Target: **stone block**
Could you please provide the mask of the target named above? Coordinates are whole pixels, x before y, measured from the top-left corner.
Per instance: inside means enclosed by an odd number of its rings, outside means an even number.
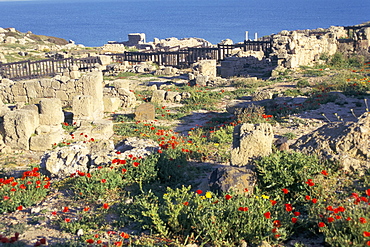
[[[62,110],[62,104],[60,99],[56,98],[45,98],[40,101],[40,124],[43,125],[58,125],[64,122],[64,114]]]
[[[35,131],[36,135],[44,134],[47,133],[51,132],[51,126],[49,125],[41,125],[37,127]]]
[[[154,120],[155,118],[155,107],[153,104],[147,103],[143,103],[145,104],[141,104],[135,111],[135,120]]]
[[[46,98],[54,98],[55,96],[55,90],[51,88],[44,88],[43,91],[43,97]]]
[[[113,128],[113,122],[108,120],[97,120],[92,122],[93,127],[91,131],[91,137],[101,140],[106,140],[113,136],[114,133]]]
[[[175,99],[178,94],[179,96],[179,93],[177,92],[168,91],[165,96],[165,100],[172,102],[175,102]]]
[[[15,83],[11,88],[11,90],[15,97],[18,96],[26,96],[27,94],[23,83],[17,82],[19,83]]]
[[[52,80],[51,84],[51,88],[55,90],[59,90],[61,86],[61,82],[56,80]]]
[[[265,156],[269,155],[272,151],[272,146],[274,137],[271,124],[263,123],[261,124],[244,124],[234,127],[234,133],[233,148],[231,152],[231,164],[235,166],[243,166],[247,165],[254,159]]]
[[[209,76],[205,75],[198,75],[196,78],[196,84],[200,86],[206,86],[209,79]]]
[[[217,73],[216,66],[216,60],[202,60],[200,61],[199,62],[199,67],[198,69],[200,74],[207,76],[216,77],[216,71]]]
[[[65,91],[58,90],[54,92],[56,93],[55,94],[56,98],[60,99],[62,101],[67,101],[69,98]]]
[[[41,87],[45,88],[49,88],[51,87],[51,83],[53,79],[45,78],[43,78],[39,80]]]
[[[165,99],[166,91],[164,90],[154,90],[152,94],[151,102],[156,103],[162,103]]]
[[[115,112],[121,105],[121,100],[119,98],[111,97],[104,96],[103,98],[104,106],[104,111],[107,112]]]
[[[116,89],[123,88],[127,90],[131,90],[130,89],[131,80],[119,79],[118,80],[114,80],[113,83],[113,84]]]
[[[40,81],[34,80],[30,81],[26,81],[24,85],[26,90],[27,97],[30,99],[32,98],[36,98],[40,97],[40,92],[41,94],[42,89],[39,82]]]
[[[30,150],[35,151],[44,151],[52,149],[54,143],[60,143],[58,142],[62,141],[62,137],[61,133],[63,132],[50,132],[48,133],[44,133],[33,136],[30,139]]]
[[[93,97],[89,95],[78,95],[80,96],[75,96],[73,99],[72,105],[72,109],[74,116],[74,121],[79,120],[84,120],[91,119],[91,117],[93,113]]]
[[[18,109],[20,110],[11,111],[7,113],[4,117],[4,130],[5,136],[4,138],[5,144],[15,149],[28,150],[29,148],[29,141],[30,137],[34,134],[36,128],[39,124],[39,118],[37,110],[25,109]]]
[[[81,77],[82,78],[78,81],[82,86],[82,94],[84,95],[88,95],[92,96],[91,105],[92,105],[92,109],[93,111],[91,116],[93,120],[102,119],[104,116],[104,104],[102,104],[103,100],[103,86],[104,88],[103,80],[103,76],[101,71],[95,71],[87,74]]]

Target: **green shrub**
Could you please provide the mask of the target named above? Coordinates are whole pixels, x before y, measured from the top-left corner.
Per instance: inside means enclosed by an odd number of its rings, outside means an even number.
[[[265,157],[256,162],[256,166],[258,177],[258,186],[265,194],[273,196],[277,196],[281,193],[282,189],[286,189],[289,191],[288,198],[296,199],[297,198],[308,193],[308,188],[306,183],[308,179],[312,179],[323,170],[326,170],[328,164],[322,161],[316,156],[311,156],[296,152],[277,152]]]
[[[245,196],[232,193],[217,195],[213,193],[199,190],[195,192],[190,191],[190,187],[184,187],[177,189],[172,189],[168,188],[166,193],[161,197],[157,197],[151,192],[145,193],[137,197],[132,205],[127,205],[122,208],[121,216],[130,218],[135,222],[139,222],[144,229],[148,229],[163,236],[169,237],[183,236],[180,238],[185,239],[195,235],[195,240],[202,244],[208,243],[214,246],[234,246],[244,240],[250,243],[256,244],[264,240],[271,242],[278,242],[283,241],[291,236],[294,223],[291,220],[293,213],[286,210],[286,205],[277,202],[264,195]]]

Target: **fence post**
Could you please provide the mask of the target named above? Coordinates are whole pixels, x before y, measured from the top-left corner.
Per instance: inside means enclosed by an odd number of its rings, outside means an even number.
[[[28,70],[27,68],[28,77],[31,77],[32,74],[31,69],[31,62],[29,59],[27,62]]]

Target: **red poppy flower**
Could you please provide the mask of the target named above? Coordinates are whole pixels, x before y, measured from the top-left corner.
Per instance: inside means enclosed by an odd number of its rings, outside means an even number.
[[[276,227],[281,227],[281,221],[279,220],[274,220],[273,224],[275,228]]]
[[[87,239],[86,242],[90,244],[93,244],[95,241],[92,239]]]
[[[5,196],[4,195],[3,200],[9,200],[11,198],[7,196]]]
[[[202,194],[203,192],[203,191],[199,189],[195,192],[198,194]]]
[[[129,234],[128,234],[124,232],[123,231],[120,235],[122,238],[127,239],[129,238]]]
[[[295,223],[299,220],[298,219],[294,217],[291,219],[292,223],[296,224]]]
[[[69,210],[69,208],[68,207],[64,207],[63,210],[63,212],[68,212]]]
[[[285,210],[288,212],[292,211],[292,205],[290,204],[285,204]]]
[[[185,201],[187,202],[183,202],[183,205],[188,206],[189,204],[189,202]]]
[[[336,219],[340,219],[343,218],[339,215],[336,215],[335,217]]]
[[[101,183],[106,183],[108,181],[105,179],[101,179]]]
[[[109,207],[108,203],[104,203],[103,206],[104,209],[109,209]]]
[[[299,212],[294,212],[293,214],[298,217],[299,216],[302,214]]]
[[[307,186],[313,186],[316,184],[311,180],[313,179],[308,179],[307,182],[304,182],[309,185]]]
[[[122,246],[123,242],[122,244],[122,241],[116,241],[118,242],[114,242],[114,246]]]
[[[326,226],[324,222],[319,222],[318,225],[320,227],[325,227]]]
[[[370,241],[367,241],[366,244],[368,246],[370,246]]]
[[[315,198],[313,198],[312,201],[312,203],[317,203],[317,199]]]
[[[57,215],[57,213],[58,212],[54,211],[50,214],[55,215]]]
[[[134,162],[133,165],[134,167],[138,167],[140,163],[138,162]]]
[[[71,221],[70,218],[66,218],[63,220],[67,223],[69,223]]]
[[[81,176],[85,176],[85,173],[80,171],[77,171],[78,175]]]
[[[239,206],[238,211],[243,211],[244,212],[249,210],[249,208],[247,207],[240,207]]]
[[[23,210],[23,206],[21,205],[16,208],[16,209],[20,211]]]
[[[272,206],[276,205],[277,201],[273,200],[270,200],[270,202],[272,205]]]
[[[307,200],[311,200],[310,196],[306,195],[305,198]]]
[[[364,224],[368,222],[367,221],[365,218],[361,217],[359,219],[360,223]]]
[[[370,196],[370,189],[367,189],[366,191],[366,195],[369,196]]]
[[[285,188],[283,189],[282,190],[284,194],[288,194],[289,192],[289,190]]]
[[[126,173],[127,171],[127,169],[123,168],[122,170],[122,174]]]
[[[321,173],[322,174],[325,176],[329,175],[328,174],[326,170],[322,170]]]
[[[90,208],[88,207],[86,207],[82,210],[86,212],[90,210]]]
[[[229,200],[233,197],[231,195],[227,194],[225,197],[226,200]]]
[[[270,219],[271,217],[271,213],[270,212],[266,212],[265,214],[264,212],[264,216],[266,219]]]
[[[347,217],[346,220],[346,221],[350,221],[351,219],[351,217]]]
[[[13,188],[9,191],[13,191],[11,192],[17,191],[15,190],[17,189]]]
[[[327,219],[329,223],[333,222],[335,219],[332,217],[330,217]]]
[[[364,237],[370,237],[370,232],[364,231],[363,234]]]

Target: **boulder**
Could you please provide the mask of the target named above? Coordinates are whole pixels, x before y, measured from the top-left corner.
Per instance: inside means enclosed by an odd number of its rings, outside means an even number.
[[[135,111],[135,120],[139,121],[144,120],[154,120],[155,118],[155,107],[153,104],[147,103],[143,103],[145,104],[141,104]]]
[[[245,194],[246,192],[253,193],[253,190],[256,183],[257,178],[255,172],[248,168],[244,167],[221,167],[216,169],[211,173],[209,181],[209,186],[211,190],[217,193],[228,192],[232,191],[241,194]]]
[[[331,123],[323,126],[315,131],[300,138],[293,144],[291,148],[303,152],[311,154],[317,154],[331,160],[338,161],[345,171],[363,173],[370,168],[370,113],[366,112],[358,118],[357,122],[346,124],[341,122]]]
[[[251,161],[257,158],[269,155],[272,151],[272,147],[274,136],[271,125],[267,123],[263,123],[259,124],[244,124],[236,126],[234,129],[233,148],[231,152],[231,164],[235,166],[244,166],[250,164]]]

